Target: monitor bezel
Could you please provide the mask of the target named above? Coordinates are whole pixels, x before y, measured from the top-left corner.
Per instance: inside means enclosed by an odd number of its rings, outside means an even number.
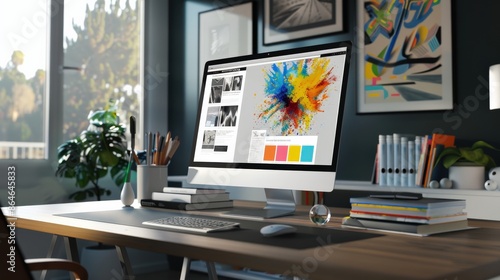
[[[352,41],[343,41],[311,46],[281,50],[263,53],[240,56],[220,59],[207,61],[204,68],[197,109],[197,114],[194,135],[191,150],[191,155],[189,163],[189,167],[216,168],[221,168],[259,170],[278,170],[289,171],[298,170],[303,171],[336,172],[338,159],[345,103],[347,92],[348,77],[351,61]],[[337,124],[335,136],[335,142],[333,152],[332,161],[330,165],[321,165],[313,164],[309,165],[299,164],[257,163],[235,162],[236,163],[224,162],[210,162],[194,161],[201,117],[206,80],[209,67],[215,65],[233,63],[237,62],[299,54],[332,49],[337,49],[340,48],[346,48],[346,54],[339,103]]]

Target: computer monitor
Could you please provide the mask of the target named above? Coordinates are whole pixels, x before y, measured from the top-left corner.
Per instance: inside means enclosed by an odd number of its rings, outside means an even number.
[[[206,63],[202,80],[198,111],[191,157],[188,170],[188,183],[195,184],[262,188],[266,190],[267,205],[260,214],[255,211],[250,213],[232,212],[227,214],[269,218],[292,214],[296,208],[292,190],[327,192],[333,191],[336,174],[342,119],[352,44],[347,41],[328,44],[210,61]]]

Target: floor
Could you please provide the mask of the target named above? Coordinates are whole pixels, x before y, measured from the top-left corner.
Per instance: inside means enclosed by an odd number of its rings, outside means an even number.
[[[139,275],[136,276],[134,280],[160,280],[175,279],[179,279],[180,275],[180,272],[176,271],[160,271],[162,272],[151,273]],[[203,273],[195,272],[190,272],[190,273],[187,278],[187,280],[206,280],[208,279],[208,275]],[[218,280],[233,280],[235,279],[224,277],[220,277],[219,275]]]

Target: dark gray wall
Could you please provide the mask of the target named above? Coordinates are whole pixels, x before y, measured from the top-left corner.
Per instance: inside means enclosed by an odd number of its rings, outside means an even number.
[[[347,180],[370,180],[378,134],[390,134],[396,132],[422,135],[437,132],[456,134],[458,144],[468,144],[480,139],[500,147],[500,123],[496,123],[500,118],[500,110],[490,111],[488,106],[488,70],[490,65],[500,63],[500,38],[496,31],[500,29],[497,12],[500,8],[500,1],[483,0],[472,2],[463,0],[453,1],[453,41],[454,67],[454,109],[449,111],[362,114],[356,113],[356,53],[354,53],[350,73],[343,128],[338,173],[338,179]],[[169,90],[169,127],[181,136],[183,140],[182,149],[171,166],[170,173],[181,175],[186,173],[191,146],[195,120],[198,90],[196,81],[198,48],[198,12],[222,7],[224,1],[200,1],[170,1],[170,27],[169,34],[169,69],[177,69],[171,72]],[[258,6],[257,45],[258,52],[263,52],[336,41],[351,40],[355,43],[356,17],[356,8],[355,1],[345,1],[347,22],[346,32],[317,38],[268,46],[262,45],[262,6],[264,1],[256,1]],[[232,4],[242,3],[247,1],[228,1]],[[499,152],[493,156],[500,162]]]

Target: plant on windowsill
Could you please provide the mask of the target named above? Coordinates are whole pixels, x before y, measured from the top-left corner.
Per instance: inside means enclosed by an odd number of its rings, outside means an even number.
[[[78,136],[73,139],[67,141],[58,147],[58,167],[56,171],[56,176],[67,178],[74,178],[76,186],[80,189],[69,196],[76,201],[81,201],[95,196],[99,202],[103,195],[110,195],[111,191],[100,186],[98,181],[109,174],[117,186],[121,186],[124,181],[126,168],[128,163],[125,133],[125,126],[119,123],[119,118],[116,111],[116,104],[109,103],[103,110],[91,111],[88,116],[89,127]]]
[[[483,141],[477,141],[469,147],[447,147],[441,152],[436,161],[436,164],[442,161],[443,166],[449,170],[449,178],[452,182],[453,188],[464,189],[482,189],[484,185],[486,172],[492,168],[496,167],[496,163],[492,157],[484,152],[484,149],[489,149],[498,151],[500,150]]]

